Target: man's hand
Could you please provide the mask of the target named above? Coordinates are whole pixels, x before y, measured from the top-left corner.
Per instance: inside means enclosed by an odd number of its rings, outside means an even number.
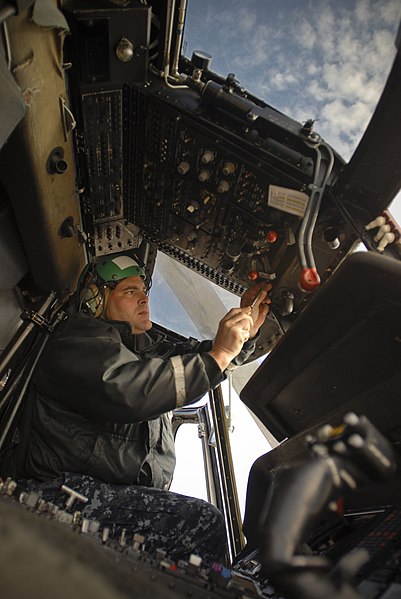
[[[224,318],[220,321],[217,333],[211,351],[209,352],[219,365],[222,371],[226,369],[229,364],[240,352],[244,343],[250,338],[251,329],[254,325],[250,313],[251,311],[249,307],[244,308],[234,308],[230,310]]]
[[[248,289],[243,295],[241,299],[241,307],[245,307],[250,306],[256,300],[255,304],[251,311],[252,323],[250,331],[250,338],[254,337],[264,322],[269,311],[269,305],[271,301],[267,293],[272,289],[272,284],[265,281],[256,284],[256,285]]]

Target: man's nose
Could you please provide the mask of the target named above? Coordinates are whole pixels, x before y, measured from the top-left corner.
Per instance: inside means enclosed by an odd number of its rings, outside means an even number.
[[[139,302],[142,304],[148,303],[149,299],[146,292],[144,291],[142,291],[140,297]]]

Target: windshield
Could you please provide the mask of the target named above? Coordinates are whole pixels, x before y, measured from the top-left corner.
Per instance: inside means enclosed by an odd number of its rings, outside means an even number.
[[[204,50],[213,56],[211,70],[224,76],[233,71],[243,87],[280,111],[301,122],[310,118],[316,120],[316,129],[345,160],[349,160],[367,125],[381,93],[396,53],[395,42],[401,11],[399,0],[341,0],[329,3],[318,0],[246,0],[221,0],[217,3],[212,0],[189,1],[185,30],[184,53],[190,58],[194,50]]]
[[[200,340],[213,338],[217,330],[219,321],[230,308],[239,306],[239,297],[219,287],[205,278],[162,253],[158,252],[151,291],[151,313],[153,321],[167,328],[187,337],[193,337]]]

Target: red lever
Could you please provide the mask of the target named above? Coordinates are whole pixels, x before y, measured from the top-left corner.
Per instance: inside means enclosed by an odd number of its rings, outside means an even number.
[[[320,284],[320,278],[316,268],[305,268],[301,270],[300,280],[300,284],[301,288],[305,291],[311,292],[315,291]]]

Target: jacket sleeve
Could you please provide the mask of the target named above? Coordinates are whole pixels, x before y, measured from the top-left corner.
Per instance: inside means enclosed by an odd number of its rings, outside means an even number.
[[[225,378],[214,360],[207,352],[211,342],[205,342],[186,349],[191,352],[164,358],[153,357],[140,360],[137,355],[123,345],[118,331],[111,325],[101,328],[101,334],[83,334],[77,325],[73,335],[68,327],[55,335],[49,342],[39,364],[34,381],[41,394],[79,413],[99,420],[120,423],[138,422],[154,418],[177,407],[195,402]]]
[[[209,352],[212,348],[212,341],[209,340],[200,342],[195,339],[191,338],[187,341],[177,345],[175,351],[177,354],[181,354],[191,352],[196,352],[200,353],[205,352]],[[241,351],[231,363],[233,366],[240,366],[251,357],[255,349],[257,340],[260,334],[259,331],[256,336],[245,343]]]

